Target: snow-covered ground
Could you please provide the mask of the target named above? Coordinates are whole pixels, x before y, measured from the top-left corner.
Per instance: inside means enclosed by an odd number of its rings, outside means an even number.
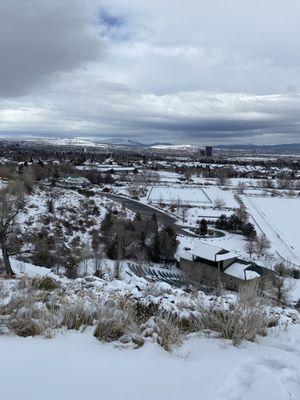
[[[210,199],[213,204],[217,199],[221,199],[225,201],[225,206],[228,207],[233,208],[238,207],[238,204],[234,197],[234,193],[232,190],[228,189],[224,189],[220,187],[216,186],[208,186],[210,187],[206,187],[203,189],[206,194]]]
[[[300,266],[299,234],[298,233],[297,227],[299,227],[299,215],[300,199],[290,199],[278,197],[257,197],[243,196],[243,200],[251,217],[258,231],[259,232],[264,232],[271,243],[273,251],[285,259]]]
[[[211,338],[191,337],[178,352],[171,354],[167,353],[155,344],[147,344],[138,350],[117,348],[111,344],[102,344],[93,337],[90,329],[83,333],[73,332],[62,334],[53,339],[32,338],[0,337],[1,371],[0,379],[1,397],[6,400],[28,399],[33,400],[80,400],[85,399],[130,400],[140,399],[147,400],[174,400],[191,399],[220,400],[299,400],[300,394],[300,325],[294,325],[287,332],[275,330],[273,336],[259,339],[259,343],[247,343],[236,349],[227,342]]]
[[[180,202],[183,204],[187,204],[210,203],[210,199],[206,195],[202,188],[196,187],[192,187],[171,186],[173,187],[165,186],[153,186],[148,197],[148,201],[154,203],[164,202],[169,204],[172,203],[176,203]]]
[[[267,197],[256,197],[252,200],[260,210],[262,215],[274,228],[282,238],[290,247],[298,258],[300,264],[300,237],[299,233],[300,221],[300,198]]]
[[[203,206],[205,207],[198,206],[200,207],[192,207],[187,209],[185,219],[186,222],[183,224],[190,226],[197,226],[197,221],[201,220],[203,218],[210,220],[208,219],[217,219],[222,214],[229,216],[233,213],[232,212],[225,209],[217,209],[214,207]],[[177,215],[179,219],[180,221],[181,216],[180,214],[180,210],[178,210],[176,215]]]
[[[123,346],[119,342],[103,344],[93,337],[93,328],[87,328],[83,333],[59,329],[51,340],[39,337],[19,338],[10,334],[0,336],[0,354],[1,358],[0,393],[3,400],[29,399],[34,400],[75,400],[80,399],[131,400],[140,399],[177,400],[198,398],[208,400],[300,400],[300,324],[293,324],[286,331],[283,326],[270,329],[267,337],[259,337],[256,343],[246,342],[236,348],[228,341],[198,333],[189,335],[182,346],[169,354],[156,343],[147,342],[139,349]],[[57,277],[47,269],[12,260],[13,269],[20,275],[37,276],[49,275],[59,280],[66,298],[73,299],[80,298],[88,304],[94,302],[98,305],[102,297],[108,297],[112,294],[138,298],[155,296],[153,286],[143,278],[138,278],[124,265],[124,280],[105,281],[94,277],[82,278],[72,281]],[[293,203],[280,203],[280,198],[255,198],[243,196],[250,213],[271,240],[273,248],[287,255],[290,243],[300,244],[296,236],[298,199]],[[169,199],[188,201],[192,201],[199,206],[188,209],[188,222],[193,223],[201,216],[217,216],[224,212],[230,214],[237,205],[233,189],[225,190],[216,186],[183,188],[159,186],[157,190]],[[208,301],[215,301],[215,297],[197,293],[187,293],[180,289],[174,289],[167,284],[153,283],[161,294],[154,299],[167,310],[190,309],[196,297],[201,296]],[[224,237],[202,239],[180,236],[179,253],[185,246],[195,250],[201,241],[216,245],[246,257],[244,248],[245,242],[243,236],[226,233]],[[58,211],[61,206],[70,218],[72,208],[79,214],[82,209],[82,195],[69,190],[56,197],[54,207]],[[46,210],[48,196],[40,192],[37,197],[30,198],[27,214],[23,215],[25,220]],[[110,201],[95,195],[94,200],[99,210],[96,222],[100,224]],[[296,302],[300,296],[300,285],[294,279],[291,295]],[[224,199],[227,208],[217,210],[212,206],[217,199]],[[226,295],[217,299],[221,302],[229,302],[234,295]],[[269,200],[274,202],[274,212],[268,209]],[[285,242],[277,234],[277,229],[284,238]],[[114,204],[120,211],[122,206]],[[80,234],[84,238],[88,235]]]

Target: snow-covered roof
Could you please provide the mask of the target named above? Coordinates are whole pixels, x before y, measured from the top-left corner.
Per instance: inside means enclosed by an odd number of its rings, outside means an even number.
[[[90,182],[87,178],[83,177],[74,177],[68,176],[70,177],[62,178],[59,180],[66,183],[90,183]]]
[[[96,170],[102,172],[107,172],[112,170],[116,172],[132,172],[136,170],[136,168],[135,167],[123,166],[116,165],[102,164],[89,164],[91,165],[77,166],[76,165],[76,169],[83,170],[95,169]]]
[[[236,261],[227,268],[224,272],[229,275],[235,277],[245,280],[249,280],[254,279],[260,276],[257,272],[251,270],[247,270],[247,268],[251,267],[251,263],[248,264],[239,262],[240,261]]]
[[[181,256],[189,260],[193,260],[196,257],[198,257],[212,261],[221,261],[231,259],[237,257],[236,254],[235,254],[224,249],[223,248],[208,244],[201,242],[200,242],[194,250],[185,251]]]

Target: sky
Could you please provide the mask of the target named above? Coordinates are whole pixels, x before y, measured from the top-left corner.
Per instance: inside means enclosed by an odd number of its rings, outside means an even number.
[[[8,137],[80,137],[100,139],[119,138],[150,142],[187,143],[200,145],[238,143],[247,144],[300,143],[300,23],[300,0],[56,0],[0,0],[0,135]]]

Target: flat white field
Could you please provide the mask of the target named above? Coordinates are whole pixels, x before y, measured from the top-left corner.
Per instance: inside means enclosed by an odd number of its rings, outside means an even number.
[[[154,186],[151,190],[149,194],[148,201],[155,203],[163,202],[167,204],[175,203],[179,201],[184,204],[195,205],[201,205],[205,206],[209,205],[213,205],[217,199],[222,199],[225,203],[225,207],[233,208],[239,206],[234,198],[234,193],[230,190],[225,190],[215,186],[202,187],[188,186],[178,186]]]
[[[286,244],[295,254],[300,261],[300,237],[299,233],[300,225],[300,199],[291,198],[256,197],[251,199],[260,211],[262,217],[268,222],[270,226],[283,240]]]
[[[182,177],[182,175],[174,172],[164,171],[159,171],[160,178],[162,182],[169,182],[178,183],[178,179]]]
[[[167,204],[175,203],[179,201],[184,204],[211,204],[210,200],[202,189],[197,187],[185,187],[175,186],[171,187],[165,186],[156,186],[158,187],[153,187],[151,191],[149,196],[148,201],[155,203],[163,202]]]
[[[197,225],[197,221],[201,220],[202,218],[209,219],[217,219],[222,214],[229,216],[233,213],[230,211],[222,209],[217,209],[212,206],[211,207],[207,206],[199,205],[197,206],[192,206],[191,208],[187,208],[185,217],[186,221],[185,221],[184,225],[189,226],[195,226]],[[177,210],[176,215],[179,219],[179,220],[182,219],[181,209]]]
[[[210,199],[213,204],[217,199],[223,199],[225,203],[225,207],[233,208],[238,207],[238,204],[235,199],[233,191],[229,190],[225,190],[219,187],[215,186],[208,186],[210,187],[206,187],[203,189],[204,191]]]

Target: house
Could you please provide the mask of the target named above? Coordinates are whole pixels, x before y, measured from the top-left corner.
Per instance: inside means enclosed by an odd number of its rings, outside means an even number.
[[[63,187],[74,188],[81,188],[81,189],[90,187],[91,186],[90,182],[87,178],[83,177],[74,177],[70,176],[66,178],[60,178],[58,182],[58,185]]]
[[[189,250],[184,252],[180,257],[179,268],[184,272],[186,279],[189,283],[203,286],[216,287],[220,281],[226,289],[236,291],[238,290],[240,286],[250,281],[272,276],[272,271],[253,262],[241,259],[234,253],[216,246],[200,242],[195,250]]]

